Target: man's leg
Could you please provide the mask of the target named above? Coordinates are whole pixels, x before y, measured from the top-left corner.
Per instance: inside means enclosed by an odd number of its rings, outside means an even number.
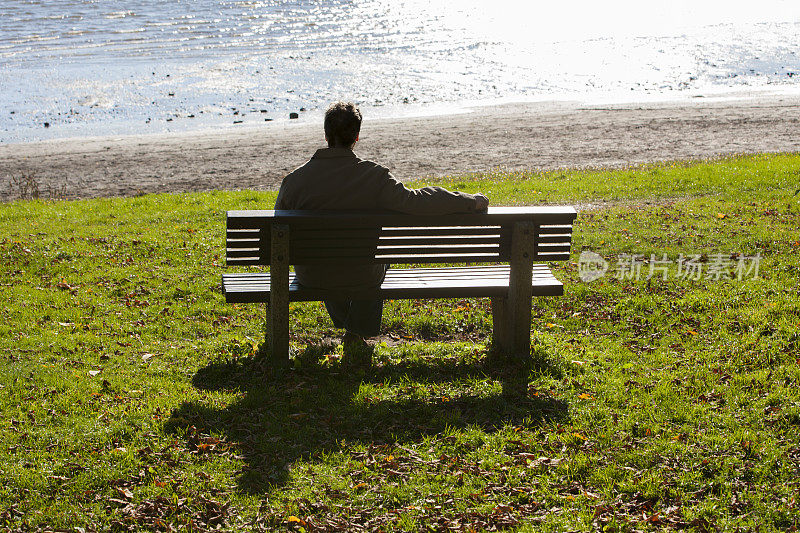
[[[323,302],[329,315],[331,318],[335,327],[339,329],[345,329],[345,325],[350,311],[351,302],[347,300],[327,300]]]
[[[366,342],[364,337],[373,337],[379,333],[383,303],[383,300],[357,300],[351,302],[350,309],[345,325],[347,331],[343,339],[343,346],[344,352],[343,365],[364,368],[369,368],[372,364],[372,356],[375,348]]]
[[[371,366],[373,347],[366,342],[364,337],[371,337],[379,334],[383,303],[383,300],[357,300],[355,301],[325,301],[325,305],[336,327],[347,329],[342,341],[344,352],[343,364],[362,368]]]
[[[344,324],[346,330],[363,337],[372,337],[379,334],[383,305],[383,300],[355,300],[350,302],[350,309]]]
[[[359,366],[371,366],[373,347],[367,344],[364,338],[379,335],[383,304],[383,299],[366,299],[368,300],[330,301],[325,301],[326,308],[334,323],[335,327],[347,329],[343,339],[344,357],[344,363]],[[389,269],[389,265],[384,265],[384,272]]]
[[[379,333],[382,314],[383,300],[360,300],[348,301],[344,300],[324,301],[325,306],[336,328],[345,329],[349,332],[364,337],[370,337],[375,336]]]
[[[379,332],[383,306],[383,299],[369,299],[367,300],[325,300],[324,304],[336,328],[345,329],[349,332],[364,337],[376,336]],[[390,265],[385,265],[384,276]]]

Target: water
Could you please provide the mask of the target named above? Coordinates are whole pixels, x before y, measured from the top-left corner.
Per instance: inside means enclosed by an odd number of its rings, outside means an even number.
[[[290,112],[299,112],[301,121],[316,118],[331,100],[344,99],[359,102],[368,116],[391,116],[451,111],[469,104],[537,100],[625,101],[764,91],[800,93],[800,2],[765,0],[759,3],[672,1],[667,9],[638,1],[577,2],[565,0],[546,8],[515,0],[406,1],[376,0],[287,1],[173,0],[4,0],[0,6],[0,143],[67,137],[192,130],[286,121]]]

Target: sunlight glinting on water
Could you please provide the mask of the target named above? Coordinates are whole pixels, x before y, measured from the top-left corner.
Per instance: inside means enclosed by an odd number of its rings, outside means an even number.
[[[403,107],[546,99],[634,98],[762,89],[796,89],[800,71],[800,2],[783,0],[642,2],[632,0],[535,2],[512,0],[420,0],[242,1],[220,0],[126,0],[112,3],[93,0],[4,0],[0,6],[0,105],[14,111],[14,115],[0,115],[0,142],[82,133],[87,127],[95,131],[168,131],[229,123],[225,110],[255,106],[282,117],[299,108],[319,109],[332,99],[345,98],[395,114],[405,112]],[[45,133],[39,126],[46,121],[51,127]],[[104,102],[108,105],[85,105],[80,102]]]

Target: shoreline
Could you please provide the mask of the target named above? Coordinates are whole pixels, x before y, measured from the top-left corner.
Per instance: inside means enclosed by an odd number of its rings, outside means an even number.
[[[659,161],[703,159],[740,153],[800,151],[800,95],[777,95],[730,99],[718,98],[613,104],[552,101],[469,107],[465,112],[392,118],[365,118],[356,154],[384,165],[400,180],[499,170],[549,170],[563,168],[615,167]],[[42,190],[63,190],[67,199],[131,195],[146,193],[243,189],[274,190],[286,174],[306,161],[324,142],[320,119],[208,131],[62,139],[0,145],[0,201],[16,200],[10,177],[32,176]]]

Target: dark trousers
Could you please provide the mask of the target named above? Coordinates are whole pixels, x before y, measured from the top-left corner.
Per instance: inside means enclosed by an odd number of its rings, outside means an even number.
[[[325,300],[324,304],[336,328],[345,329],[350,332],[365,337],[371,337],[379,334],[383,304],[383,300]]]
[[[325,300],[324,304],[336,328],[343,329],[364,337],[370,337],[378,335],[382,316],[383,300],[375,299],[371,300]],[[391,265],[385,265],[385,270],[389,269]]]

